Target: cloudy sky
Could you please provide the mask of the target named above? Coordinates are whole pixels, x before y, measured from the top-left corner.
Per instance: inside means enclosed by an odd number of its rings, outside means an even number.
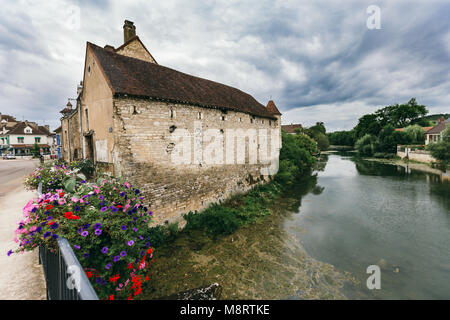
[[[82,78],[86,40],[101,46],[108,44],[118,47],[123,41],[123,21],[127,19],[135,22],[138,34],[159,64],[236,87],[251,94],[264,105],[272,97],[283,114],[283,124],[300,123],[308,126],[322,120],[330,131],[353,128],[360,116],[390,104],[406,102],[412,97],[416,97],[419,103],[427,105],[431,113],[450,112],[450,0],[411,1],[319,0],[251,0],[245,1],[223,0],[169,0],[159,1],[137,0],[118,1],[58,0],[35,1],[27,0],[9,1],[1,0],[0,23],[0,113],[51,125],[54,130],[59,124],[59,112],[76,93],[76,85]],[[373,14],[366,9],[372,4],[380,8],[381,29],[369,29],[366,22]]]

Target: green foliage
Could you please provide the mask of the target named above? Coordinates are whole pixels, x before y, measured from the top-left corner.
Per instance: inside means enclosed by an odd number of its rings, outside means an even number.
[[[355,133],[354,129],[349,131],[338,131],[330,133],[327,134],[329,139],[329,143],[332,145],[350,146],[354,146],[355,142]]]
[[[446,170],[447,165],[450,163],[450,126],[447,126],[442,135],[442,140],[438,142],[434,142],[430,143],[427,147],[427,149],[433,157],[441,163],[443,169]]]
[[[395,128],[402,128],[412,124],[421,124],[425,121],[421,120],[428,112],[425,106],[417,104],[415,98],[412,98],[408,103],[399,105],[397,104],[385,107],[376,111],[375,113],[366,115],[360,118],[358,123],[355,128],[356,138],[360,138],[367,134],[369,134],[377,136],[384,127],[389,124]]]
[[[425,131],[420,125],[414,124],[416,125],[411,125],[404,128],[403,132],[407,135],[410,142],[408,143],[415,144],[425,144]]]
[[[360,155],[365,156],[372,156],[376,151],[380,143],[378,138],[374,135],[366,134],[361,138],[356,141],[355,145],[355,149],[357,149]]]
[[[328,138],[326,134],[326,129],[323,122],[317,122],[316,125],[306,129],[303,129],[302,132],[303,133],[310,137],[315,141],[317,142],[317,146],[319,150],[327,150],[330,144]]]
[[[31,151],[32,154],[35,158],[40,156],[40,149],[39,145],[35,142],[32,150]]]

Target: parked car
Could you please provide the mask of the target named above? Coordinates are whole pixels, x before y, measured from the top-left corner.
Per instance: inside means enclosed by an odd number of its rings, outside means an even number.
[[[16,159],[15,155],[11,154],[5,154],[4,156],[3,154],[3,159],[6,160],[12,159]]]

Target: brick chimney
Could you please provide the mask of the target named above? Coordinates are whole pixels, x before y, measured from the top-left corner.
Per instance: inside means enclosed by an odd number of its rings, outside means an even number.
[[[438,124],[444,122],[445,122],[445,118],[443,117],[442,117],[438,120]]]
[[[124,43],[125,43],[130,40],[130,39],[136,35],[136,28],[133,22],[126,20],[125,20],[123,28],[124,30]]]

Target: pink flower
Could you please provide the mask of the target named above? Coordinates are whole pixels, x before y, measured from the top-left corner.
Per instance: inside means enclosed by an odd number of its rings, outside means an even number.
[[[66,203],[66,200],[62,198],[58,200],[58,202],[61,206],[62,205]]]
[[[74,197],[72,197],[71,200],[72,202],[76,203],[80,200],[78,198]]]

